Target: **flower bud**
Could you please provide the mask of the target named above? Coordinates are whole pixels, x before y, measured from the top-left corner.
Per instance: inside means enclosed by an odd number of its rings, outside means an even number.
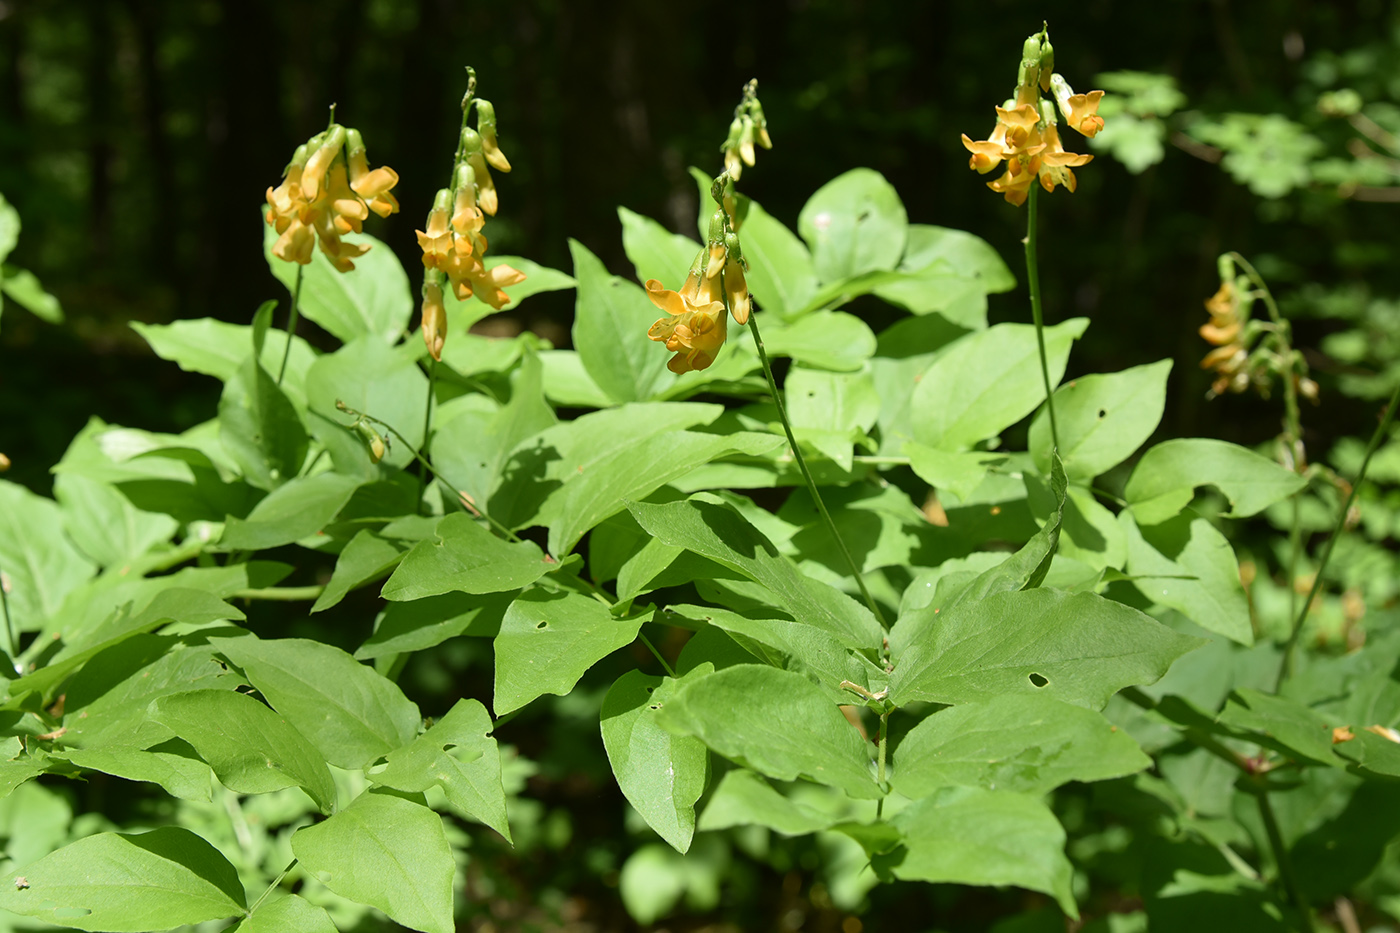
[[[737,234],[731,230],[725,234],[724,239],[725,248],[730,259],[737,260],[742,262],[743,258],[740,240]]]
[[[726,221],[726,214],[722,207],[713,213],[710,222],[709,229],[708,244],[712,247],[723,244]]]
[[[447,320],[441,285],[437,277],[431,275],[425,278],[423,289],[422,318],[421,327],[425,343],[434,360],[440,361],[447,330]]]
[[[1039,82],[1042,91],[1049,91],[1054,67],[1054,51],[1047,35],[1042,35],[1041,52],[1039,66]]]
[[[496,117],[493,105],[488,101],[478,98],[476,103],[478,119],[478,130],[482,140],[485,158],[492,167],[507,173],[511,171],[510,163],[498,146]]]
[[[742,326],[748,322],[751,309],[751,300],[747,287],[742,262],[732,253],[724,268],[724,289],[727,303],[736,323]]]
[[[0,452],[0,472],[5,472],[11,467],[11,460],[4,454]]]
[[[372,463],[379,463],[387,453],[389,448],[387,440],[378,433],[376,429],[365,421],[362,420],[356,423],[355,428],[367,445]]]
[[[319,193],[321,183],[335,158],[342,150],[346,137],[345,128],[337,124],[331,127],[323,136],[319,146],[308,160],[302,175],[301,186],[306,199],[314,201]]]
[[[480,134],[475,130],[469,127],[464,127],[461,134],[460,149],[463,161],[473,154],[482,152],[483,144]]]

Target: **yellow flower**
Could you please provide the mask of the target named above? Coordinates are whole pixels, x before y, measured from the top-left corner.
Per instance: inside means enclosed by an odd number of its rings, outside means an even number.
[[[438,281],[428,279],[423,286],[423,301],[421,311],[422,317],[421,328],[425,343],[434,360],[440,361],[447,330],[447,321],[442,288]]]
[[[1046,124],[1041,136],[1044,142],[1044,148],[1040,155],[1041,164],[1038,173],[1041,185],[1047,192],[1052,191],[1057,184],[1063,184],[1072,193],[1076,190],[1077,181],[1070,168],[1082,166],[1093,159],[1093,155],[1068,152],[1063,147],[1055,124],[1051,122]]]
[[[1086,137],[1093,137],[1104,127],[1104,119],[1096,113],[1104,94],[1102,90],[1094,90],[1084,94],[1075,94],[1072,89],[1062,77],[1057,74],[1051,77],[1051,88],[1066,123]]]
[[[668,290],[657,280],[648,280],[646,287],[648,296],[655,305],[670,316],[656,321],[647,332],[650,339],[664,342],[667,349],[677,354],[667,363],[668,369],[677,374],[705,369],[713,363],[726,338],[728,317],[723,302],[713,299],[713,287],[707,284],[714,279],[693,272],[680,292]]]
[[[1201,363],[1203,369],[1214,370],[1217,374],[1210,391],[1213,396],[1227,391],[1242,392],[1250,383],[1248,350],[1241,338],[1245,317],[1237,288],[1233,280],[1225,278],[1217,292],[1204,303],[1212,319],[1198,330],[1201,336],[1216,347],[1205,356]]]

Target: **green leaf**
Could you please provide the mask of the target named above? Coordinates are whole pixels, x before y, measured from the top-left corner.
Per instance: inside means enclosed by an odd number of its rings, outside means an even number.
[[[112,485],[95,481],[76,473],[60,473],[54,479],[54,492],[63,509],[64,526],[70,538],[82,552],[104,567],[113,566],[143,555],[159,544],[168,542],[179,528],[179,523],[167,515],[138,509]]]
[[[573,350],[546,350],[539,353],[544,370],[543,375],[544,392],[548,399],[558,405],[581,408],[607,408],[613,404],[612,399],[598,385],[588,373],[578,352]]]
[[[18,759],[0,760],[0,800],[7,798],[18,788],[35,777],[46,772],[48,768],[47,762],[29,757]]]
[[[22,226],[21,220],[18,212],[10,202],[0,194],[0,262],[5,261],[16,245]]]
[[[314,322],[346,344],[360,337],[368,337],[379,343],[392,344],[398,341],[409,321],[415,305],[408,277],[389,246],[367,234],[347,234],[343,238],[346,242],[371,245],[368,252],[354,260],[355,269],[347,273],[339,273],[320,250],[314,250],[311,263],[303,267],[299,304],[300,315]],[[291,292],[295,286],[298,265],[275,258],[270,252],[278,234],[270,227],[266,227],[264,235],[265,254],[272,272]]]
[[[227,549],[259,550],[286,545],[321,532],[345,506],[361,483],[358,478],[327,472],[312,476],[295,478],[279,487],[255,506],[246,519],[228,516],[219,544]]]
[[[877,799],[884,796],[871,771],[871,747],[821,689],[801,675],[761,665],[740,664],[684,683],[656,717],[666,729],[697,737],[717,753],[778,780],[794,780],[800,777],[841,789],[858,799]]]
[[[1157,524],[1175,515],[1192,500],[1196,486],[1212,485],[1220,489],[1232,505],[1228,517],[1248,517],[1301,490],[1307,483],[1303,477],[1248,449],[1224,441],[1200,438],[1177,438],[1154,446],[1139,460],[1125,488],[1124,495],[1139,525]]]
[[[8,579],[7,596],[9,617],[17,632],[38,630],[43,620],[57,612],[65,596],[96,573],[93,564],[78,551],[63,533],[63,513],[54,501],[33,494],[25,487],[0,479],[0,565]]]
[[[1253,632],[1247,595],[1243,588],[1236,556],[1228,540],[1207,519],[1181,514],[1156,525],[1139,526],[1130,510],[1125,510],[1117,517],[1128,544],[1127,571],[1137,589],[1153,602],[1179,611],[1196,624],[1245,645],[1253,644]]]
[[[510,841],[511,835],[507,819],[505,794],[502,783],[500,755],[496,740],[490,736],[493,726],[489,713],[478,700],[462,699],[444,716],[411,743],[388,754],[386,768],[368,775],[374,783],[409,792],[421,792],[438,785],[452,806],[462,814],[488,825]]]
[[[1044,387],[1040,369],[1035,327],[1022,324],[1002,324],[964,336],[933,361],[916,386],[910,403],[914,441],[943,450],[968,449],[978,442],[993,437],[1025,416],[1044,401]],[[1045,344],[1052,385],[1058,383],[1064,373],[1072,342],[1085,331],[1088,319],[1076,318],[1045,329]]]
[[[1354,731],[1354,738],[1338,744],[1332,748],[1335,753],[1355,763],[1366,772],[1394,778],[1400,776],[1400,743],[1364,728],[1359,728]]]
[[[650,279],[659,280],[666,289],[679,290],[684,283],[692,264],[701,250],[701,244],[689,237],[671,232],[654,220],[619,206],[618,215],[622,225],[622,234],[624,250],[636,269],[638,281],[644,283]]]
[[[772,452],[783,445],[783,439],[772,435],[744,432],[718,435],[680,430],[643,438],[638,443],[616,450],[592,463],[586,471],[569,480],[549,495],[540,508],[535,520],[549,527],[548,546],[551,553],[560,557],[568,554],[584,533],[605,519],[623,510],[625,501],[643,498],[670,481],[680,478],[699,466],[729,454],[760,455]]]
[[[689,848],[695,828],[694,805],[704,790],[708,767],[708,754],[703,742],[691,737],[674,735],[657,724],[657,714],[686,680],[648,676],[634,669],[616,680],[601,704],[601,730],[604,746],[620,788],[633,807],[659,835],[683,855]]]
[[[730,506],[698,497],[683,501],[662,505],[631,503],[627,506],[638,523],[653,536],[672,546],[681,547],[726,566],[769,588],[785,610],[804,622],[836,636],[846,646],[871,650],[880,644],[884,632],[867,610],[832,588],[802,575],[788,558],[781,556],[771,542]]]
[[[453,893],[454,859],[439,816],[427,807],[391,793],[370,791],[360,795],[350,806],[321,823],[299,829],[291,838],[291,849],[307,871],[340,896],[380,909],[398,924],[427,933],[453,933]]]
[[[1242,686],[1235,690],[1218,718],[1220,724],[1248,735],[1259,743],[1295,758],[1300,757],[1308,761],[1336,766],[1340,763],[1335,751],[1340,751],[1345,743],[1333,746],[1333,724],[1308,707],[1291,698],[1275,696]],[[1359,734],[1373,734],[1360,729]]]
[[[40,319],[53,324],[60,324],[65,320],[59,300],[44,289],[39,280],[32,272],[5,263],[0,270],[0,289],[4,295],[28,310]]]
[[[441,519],[433,536],[417,544],[409,551],[385,585],[381,594],[387,600],[407,601],[454,592],[481,594],[520,589],[538,579],[551,568],[537,545],[528,541],[508,542],[494,535],[474,519],[463,513],[455,512]]]
[[[662,347],[647,337],[648,327],[664,313],[657,309],[639,286],[608,273],[602,262],[580,243],[569,240],[578,287],[578,296],[572,333],[574,345],[589,376],[614,402],[641,401],[652,397],[673,378],[666,368],[667,355]]]
[[[1059,388],[1054,395],[1060,445],[1059,453],[1070,480],[1087,481],[1121,463],[1149,438],[1159,423],[1165,406],[1166,382],[1172,364],[1169,359],[1115,373],[1080,377]],[[1039,469],[1048,470],[1051,439],[1047,412],[1043,408],[1031,423],[1029,445]]]
[[[403,352],[370,338],[352,342],[333,353],[320,357],[307,372],[306,391],[310,410],[321,417],[312,421],[317,437],[325,441],[328,431],[351,436],[365,467],[370,467],[364,443],[346,427],[355,417],[337,410],[336,401],[393,425],[403,437],[393,436],[381,425],[376,428],[390,438],[391,446],[382,463],[394,467],[405,467],[414,459],[410,447],[421,448],[423,444],[424,407],[428,394],[426,377],[413,360]]]
[[[145,833],[133,834],[101,833],[80,839],[17,871],[28,885],[0,884],[0,908],[53,925],[119,933],[169,929],[183,925],[222,919],[246,913],[246,899],[236,870],[217,849],[199,836],[183,828],[165,827]]]
[[[259,489],[270,490],[297,476],[307,455],[308,439],[306,429],[293,403],[256,359],[249,357],[225,387],[219,403],[220,440],[248,482]]]
[[[1016,279],[1000,255],[993,247],[980,237],[964,231],[932,225],[912,224],[908,228],[907,244],[899,265],[901,272],[917,272],[938,265],[961,277],[976,279],[986,293],[1002,293],[1016,288]]]
[[[283,718],[253,697],[231,691],[206,689],[158,696],[149,707],[149,717],[167,728],[194,747],[226,787],[238,793],[263,794],[293,786],[301,786],[324,813],[330,813],[335,804],[335,788],[325,761],[319,751]]]
[[[1071,780],[1089,782],[1123,776],[1151,767],[1152,763],[1128,734],[1117,729],[1098,712],[1043,696],[1009,695],[943,709],[926,718],[900,740],[894,750],[891,783],[897,791],[911,798],[923,797],[946,785],[994,788],[1039,796]]]
[[[756,825],[765,827],[786,836],[799,836],[829,828],[837,819],[832,814],[824,813],[785,796],[773,788],[760,776],[749,770],[737,768],[727,772],[709,798],[697,825],[701,831],[710,831],[739,826]]]
[[[505,467],[513,450],[527,439],[556,424],[558,420],[544,397],[544,367],[537,354],[529,353],[523,360],[512,381],[510,402],[493,412],[466,411],[442,424],[434,433],[432,444],[432,461],[435,468],[454,488],[464,491],[479,503],[488,503],[505,476]]]
[[[324,908],[314,905],[295,894],[288,894],[262,904],[245,919],[229,931],[240,933],[337,933],[337,929]]]
[[[794,365],[789,371],[783,387],[788,415],[794,428],[808,428],[844,432],[854,429],[864,433],[873,427],[879,415],[880,401],[869,372],[836,373]]]
[[[261,640],[250,636],[238,638],[211,638],[210,644],[240,668],[268,702],[316,747],[330,764],[346,769],[363,768],[373,760],[411,741],[422,720],[418,709],[395,684],[334,646],[304,639]]]
[[[890,679],[890,699],[901,706],[915,700],[955,704],[1006,695],[1041,693],[1089,708],[1102,708],[1112,694],[1126,686],[1156,682],[1177,657],[1202,643],[1199,639],[1177,634],[1137,610],[1089,593],[1069,594],[1044,588],[998,593],[977,600],[965,601],[902,654]]]
[[[229,323],[212,318],[176,320],[166,326],[133,322],[129,325],[149,344],[157,356],[176,363],[182,370],[209,375],[226,382],[235,376],[247,358],[251,339],[249,326]],[[304,402],[305,374],[318,355],[303,338],[294,337],[282,387],[292,399]],[[286,334],[278,333],[265,343],[258,360],[269,373],[279,372],[286,347]]]
[[[903,453],[910,458],[910,468],[922,479],[936,489],[948,491],[960,499],[965,499],[983,482],[991,465],[1005,461],[1006,455],[981,451],[946,451],[909,441],[903,446]]]
[[[876,351],[875,335],[864,322],[853,315],[837,311],[818,311],[803,316],[791,323],[785,323],[774,316],[760,313],[758,321],[767,353],[772,357],[783,356],[819,368],[841,371],[858,370]]]
[[[61,756],[77,767],[120,777],[129,780],[155,783],[177,798],[199,801],[210,801],[211,769],[203,760],[179,752],[189,748],[185,746],[179,751],[160,748],[145,750],[124,746],[114,745],[84,749],[65,749]]]
[[[390,603],[380,617],[375,631],[354,654],[357,659],[364,660],[392,654],[412,652],[432,647],[459,635],[493,637],[497,634],[505,612],[515,596],[514,592],[478,596],[456,593],[404,602]]]
[[[544,694],[567,695],[589,668],[608,654],[634,641],[644,617],[638,616],[628,620],[615,620],[605,604],[578,594],[551,594],[533,590],[516,599],[507,611],[495,640],[495,713],[499,717],[522,707]]]
[[[821,281],[830,282],[872,271],[895,269],[905,251],[908,232],[907,214],[894,188],[877,172],[863,167],[845,172],[817,190],[802,209],[798,221],[798,231],[811,249],[814,267]]]
[[[877,872],[886,871],[903,880],[999,886],[1014,885],[1052,895],[1067,915],[1079,917],[1071,889],[1072,868],[1064,854],[1065,832],[1048,808],[1036,798],[1012,792],[968,787],[943,788],[899,812],[891,820],[904,836],[905,848],[874,859]]]
[[[438,522],[436,518],[428,516],[410,516],[386,526],[378,531],[363,529],[357,532],[346,545],[339,556],[330,580],[310,610],[313,614],[337,605],[349,592],[385,574],[398,565],[404,554],[416,543],[431,535]]]

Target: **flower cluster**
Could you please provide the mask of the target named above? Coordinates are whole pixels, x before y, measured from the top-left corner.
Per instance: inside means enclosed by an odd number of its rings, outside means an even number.
[[[1286,322],[1273,323],[1252,319],[1252,306],[1260,295],[1247,275],[1236,275],[1232,253],[1219,257],[1221,283],[1217,292],[1204,302],[1211,319],[1197,330],[1203,339],[1215,347],[1201,361],[1202,368],[1215,371],[1216,376],[1208,393],[1210,398],[1227,392],[1240,393],[1252,386],[1267,398],[1273,375],[1279,373],[1294,380],[1299,395],[1316,400],[1317,384],[1305,375],[1306,363],[1288,344]]]
[[[987,184],[1016,206],[1026,202],[1032,182],[1038,181],[1049,192],[1061,184],[1073,192],[1078,184],[1072,169],[1089,163],[1093,155],[1070,152],[1063,147],[1057,124],[1056,103],[1065,123],[1086,137],[1093,137],[1104,125],[1097,111],[1103,91],[1076,94],[1061,75],[1053,73],[1053,49],[1044,30],[1025,41],[1015,96],[996,109],[997,122],[988,139],[974,141],[963,133],[962,142],[971,154],[969,166],[983,175],[1006,163],[1005,175]],[[1052,92],[1055,103],[1041,99],[1041,91]]]
[[[648,331],[648,338],[661,342],[676,355],[668,362],[668,369],[677,374],[705,369],[713,363],[725,341],[729,313],[741,327],[748,322],[751,306],[745,275],[746,264],[743,259],[738,237],[730,227],[727,211],[721,207],[712,217],[708,244],[697,255],[685,283],[679,291],[667,290],[657,279],[647,280],[647,295],[655,305],[670,316],[656,321]]]
[[[280,186],[268,189],[266,220],[280,234],[272,250],[279,259],[304,265],[310,263],[315,242],[339,272],[354,269],[353,259],[365,253],[369,245],[350,243],[342,239],[343,234],[360,231],[371,210],[383,218],[400,209],[391,191],[399,181],[397,173],[388,166],[370,170],[363,140],[359,131],[334,124],[297,149]]]
[[[478,128],[463,126],[453,172],[453,186],[437,193],[424,230],[416,231],[426,273],[423,286],[422,329],[424,340],[435,360],[440,360],[447,329],[444,289],[444,281],[458,300],[465,301],[474,295],[498,311],[511,300],[503,288],[523,281],[526,275],[503,263],[488,269],[482,260],[489,244],[482,232],[486,214],[495,216],[500,202],[489,167],[508,173],[511,165],[497,143],[495,109],[488,100],[468,100],[477,107]]]
[[[755,166],[755,141],[764,148],[771,149],[772,145],[762,107],[757,97],[757,79],[751,79],[745,86],[741,102],[737,107],[726,139],[721,148],[724,155],[725,171],[735,180],[740,179],[744,165]]]

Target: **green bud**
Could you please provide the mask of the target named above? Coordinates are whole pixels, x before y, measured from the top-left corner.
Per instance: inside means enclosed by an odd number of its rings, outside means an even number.
[[[435,211],[440,209],[444,211],[450,211],[452,206],[452,190],[444,188],[439,190],[434,197],[432,208]]]
[[[464,163],[458,166],[454,178],[454,188],[458,189],[466,187],[475,187],[476,183],[475,172],[473,168],[470,164]]]
[[[713,213],[711,218],[709,230],[709,236],[708,240],[711,245],[716,245],[724,242],[727,217],[722,207]]]
[[[463,157],[466,158],[482,150],[482,140],[480,134],[475,130],[469,127],[465,127],[462,131],[461,138],[461,149]]]
[[[704,273],[706,266],[709,253],[708,248],[702,247],[695,258],[689,271],[689,275],[694,276],[698,276]]]
[[[733,259],[742,262],[743,260],[742,252],[739,235],[731,230],[724,235],[724,243],[728,256]]]
[[[493,104],[486,100],[477,97],[476,106],[478,118],[478,129],[482,136],[494,137],[496,130],[496,116]]]
[[[1042,91],[1050,90],[1050,79],[1054,69],[1054,52],[1047,35],[1043,40],[1041,46],[1041,53],[1039,63],[1039,80]]]
[[[377,463],[381,461],[388,451],[389,445],[385,438],[380,435],[374,428],[362,420],[356,423],[355,428],[365,442],[369,452],[372,463]]]
[[[1218,257],[1218,273],[1222,282],[1233,281],[1235,274],[1234,263],[1232,257],[1228,254],[1223,254]]]

